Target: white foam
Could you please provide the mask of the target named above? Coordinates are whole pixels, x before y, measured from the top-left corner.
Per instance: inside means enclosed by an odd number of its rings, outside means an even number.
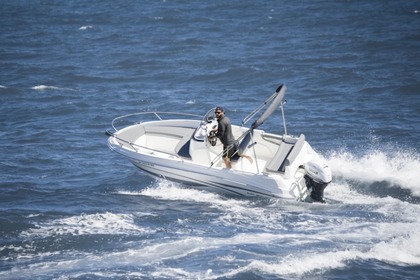
[[[119,190],[115,192],[116,194],[125,195],[136,196],[140,196],[142,195],[141,192],[133,191],[123,190]]]
[[[381,198],[365,195],[354,190],[352,186],[349,182],[335,178],[332,183],[331,182],[325,190],[324,197],[332,199],[338,201],[347,205],[358,204],[356,205],[371,204],[375,204],[376,202],[381,200]]]
[[[21,233],[21,236],[26,238],[37,237],[44,237],[58,235],[64,235],[68,234],[75,235],[102,234],[114,234],[118,235],[123,234],[140,234],[152,232],[149,229],[140,227],[134,223],[134,215],[124,214],[115,214],[107,212],[105,213],[90,214],[88,215],[84,214],[77,216],[49,221],[44,223],[38,224],[36,228],[30,229]]]
[[[111,259],[108,261],[116,261],[124,259],[127,257],[133,258],[130,262],[136,263],[137,262],[152,264],[161,262],[165,260],[172,260],[177,259],[199,252],[205,251],[210,249],[214,249],[243,244],[267,244],[282,237],[276,234],[264,233],[254,233],[246,234],[242,233],[226,238],[210,238],[189,236],[181,238],[177,240],[164,241],[164,242],[135,249],[129,249],[129,250],[108,255]]]
[[[190,201],[209,204],[216,207],[220,208],[245,207],[251,202],[247,201],[232,199],[228,199],[215,193],[203,191],[195,189],[182,187],[182,185],[170,181],[164,180],[157,180],[157,186],[149,187],[140,192],[141,195],[148,196],[152,197],[156,199],[167,200],[175,200]]]
[[[367,251],[355,249],[334,251],[330,252],[312,252],[304,251],[289,255],[276,262],[276,261],[271,262],[258,260],[254,260],[242,267],[227,272],[220,275],[212,275],[214,279],[226,277],[232,277],[241,273],[252,271],[259,271],[271,275],[275,275],[280,277],[295,276],[304,276],[307,274],[322,273],[328,270],[342,268],[347,266],[349,261],[362,260],[376,260],[399,265],[420,265],[420,247],[416,245],[420,244],[420,235],[414,230],[409,233],[401,236],[401,233],[388,241],[383,241],[374,246],[373,248]]]
[[[158,180],[156,186],[149,187],[139,192],[125,191],[118,191],[119,194],[138,195],[153,197],[154,199],[176,201],[184,201],[195,202],[213,208],[220,210],[220,215],[212,222],[221,226],[225,225],[230,227],[233,223],[238,227],[248,227],[251,225],[258,228],[261,227],[268,229],[279,229],[284,226],[280,223],[283,218],[283,214],[275,209],[269,211],[264,207],[255,207],[252,201],[246,199],[242,200],[237,198],[227,198],[212,192],[203,191],[195,189],[182,187],[180,184],[165,180]],[[297,203],[293,206],[300,207],[305,207]]]
[[[268,274],[283,277],[290,275],[298,276],[302,276],[310,272],[315,272],[323,270],[327,270],[336,268],[345,267],[345,262],[359,257],[363,254],[357,251],[346,250],[337,252],[319,253],[315,258],[312,254],[304,256],[290,255],[278,262],[270,262],[255,260],[245,266],[228,272],[221,275],[214,275],[214,279],[225,277],[232,277],[238,274],[250,271],[259,271]]]
[[[163,269],[150,273],[149,277],[153,279],[202,279],[202,277],[198,278],[197,278],[195,273],[192,273],[180,268],[165,268],[167,269]]]
[[[412,265],[420,265],[420,236],[418,233],[420,232],[420,228],[418,225],[414,227],[410,225],[410,230],[405,233],[401,233],[389,241],[383,241],[375,245],[369,252],[369,257],[377,259],[386,262],[390,263]]]
[[[0,84],[0,88],[6,89],[8,87],[1,85]]]
[[[33,262],[36,257],[41,261],[29,265],[17,263],[13,269],[7,272],[7,276],[34,276],[51,275],[58,272],[75,277],[77,271],[89,274],[94,274],[103,269],[118,268],[135,266],[159,268],[151,272],[155,278],[181,278],[196,279],[200,278],[213,279],[233,276],[250,271],[259,271],[266,274],[282,277],[293,276],[304,276],[309,273],[321,274],[328,270],[346,267],[349,261],[360,260],[377,260],[400,265],[420,265],[420,247],[416,246],[420,241],[418,233],[420,229],[420,223],[365,223],[360,228],[360,222],[351,218],[344,218],[341,225],[337,226],[334,220],[330,224],[323,222],[310,226],[305,230],[298,234],[299,228],[295,231],[290,233],[241,233],[228,237],[222,237],[182,236],[175,240],[166,238],[151,240],[149,244],[142,242],[138,244],[133,243],[129,249],[99,255],[77,252],[57,252],[57,256],[46,261],[45,256],[25,256]],[[210,269],[198,271],[189,271],[185,268],[171,267],[167,265],[161,266],[165,261],[181,260],[189,256],[193,257],[206,254],[206,251],[216,251],[222,249],[237,250],[239,245],[242,249],[246,259],[242,259],[241,254],[211,257],[211,261],[222,261],[236,267],[226,271],[215,272]],[[269,246],[280,246],[279,251],[284,244],[291,245],[291,242],[301,247],[296,253],[280,254],[276,258],[271,258],[267,255],[256,255],[249,259],[253,253],[252,249],[245,251],[248,245]],[[305,242],[327,242],[337,244],[331,252],[328,247],[307,246]],[[308,231],[317,230],[318,234],[308,234]]]
[[[187,201],[200,203],[212,208],[219,209],[222,214],[217,218],[216,222],[229,225],[235,224],[239,221],[245,224],[249,222],[255,225],[260,224],[264,224],[269,226],[274,223],[277,224],[280,214],[278,215],[274,213],[270,216],[262,215],[266,208],[252,207],[252,202],[249,200],[241,200],[237,198],[227,198],[212,192],[203,191],[195,189],[182,187],[180,184],[165,180],[157,180],[157,186],[147,188],[140,192],[141,195],[153,197],[154,199],[180,201]]]
[[[35,277],[45,275],[51,275],[58,272],[70,275],[72,271],[83,271],[86,273],[112,267],[149,266],[154,266],[161,263],[166,260],[176,260],[206,250],[241,244],[266,244],[278,238],[278,235],[270,234],[239,234],[229,238],[186,237],[176,240],[164,241],[157,244],[151,244],[145,247],[143,243],[136,248],[132,247],[124,251],[96,255],[89,253],[79,253],[69,251],[65,252],[56,252],[60,255],[49,260],[44,260],[45,256],[35,255],[30,259],[39,258],[40,262],[27,265],[22,265],[16,264],[12,269],[6,272],[8,277],[23,277],[28,276]],[[192,273],[176,268],[166,268],[159,271],[157,275],[177,276],[183,275],[188,276],[196,275],[196,273]],[[0,271],[0,276],[5,275]],[[211,273],[208,270],[205,274]]]
[[[94,27],[90,25],[85,25],[87,26],[82,26],[78,29],[80,30],[84,30],[91,29]]]
[[[327,160],[329,165],[332,169],[334,176],[341,176],[347,179],[351,179],[369,183],[381,181],[386,181],[399,186],[403,188],[411,190],[412,194],[416,196],[420,196],[420,156],[416,151],[400,150],[395,149],[389,152],[378,150],[372,150],[362,155],[355,155],[346,151],[341,151],[333,153]]]

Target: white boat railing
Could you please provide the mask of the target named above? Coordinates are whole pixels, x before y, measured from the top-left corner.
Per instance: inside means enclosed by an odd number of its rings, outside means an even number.
[[[159,120],[170,119],[165,117],[169,115],[172,116],[177,116],[180,120],[182,116],[185,117],[189,117],[191,120],[191,117],[198,118],[198,120],[200,120],[204,117],[202,115],[174,112],[163,112],[154,111],[150,112],[141,112],[129,114],[121,116],[114,118],[111,125],[114,130],[116,131],[120,130],[115,126],[117,126],[116,122],[128,119],[129,118],[137,116],[143,116],[150,115],[154,117],[154,118],[150,120]],[[146,120],[137,120],[137,121],[130,123],[133,124],[139,124],[145,121]]]

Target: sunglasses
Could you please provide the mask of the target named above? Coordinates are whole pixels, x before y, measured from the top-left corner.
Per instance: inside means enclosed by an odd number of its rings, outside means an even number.
[[[217,111],[216,110],[215,114],[221,114],[223,112]]]

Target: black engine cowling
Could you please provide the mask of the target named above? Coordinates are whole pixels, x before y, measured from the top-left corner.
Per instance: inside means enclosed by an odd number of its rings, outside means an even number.
[[[321,183],[314,181],[314,179],[307,175],[305,175],[304,178],[305,178],[305,182],[307,187],[310,191],[310,196],[314,201],[318,202],[325,203],[325,201],[323,197],[324,195],[324,190],[328,184],[329,183]]]

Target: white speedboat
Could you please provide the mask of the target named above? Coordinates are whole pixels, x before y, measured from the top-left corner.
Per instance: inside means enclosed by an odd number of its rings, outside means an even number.
[[[331,170],[328,166],[306,141],[302,133],[298,138],[287,134],[283,107],[285,103],[284,98],[286,86],[281,84],[277,89],[274,94],[244,119],[241,125],[232,125],[233,134],[237,140],[237,146],[240,154],[245,154],[252,157],[252,162],[244,157],[239,157],[232,161],[232,168],[226,169],[222,156],[222,144],[214,140],[212,132],[217,123],[214,113],[214,108],[210,110],[203,116],[188,114],[165,112],[146,112],[127,115],[115,118],[112,123],[113,131],[107,131],[109,148],[126,158],[139,168],[150,174],[198,188],[209,189],[246,196],[257,196],[292,199],[299,201],[312,202],[324,202],[324,189],[332,180]],[[268,133],[257,128],[280,107],[283,119],[284,134],[280,135]],[[247,122],[257,116],[265,107],[265,111],[248,127],[244,126]],[[136,119],[128,125],[120,128],[119,123]]]

